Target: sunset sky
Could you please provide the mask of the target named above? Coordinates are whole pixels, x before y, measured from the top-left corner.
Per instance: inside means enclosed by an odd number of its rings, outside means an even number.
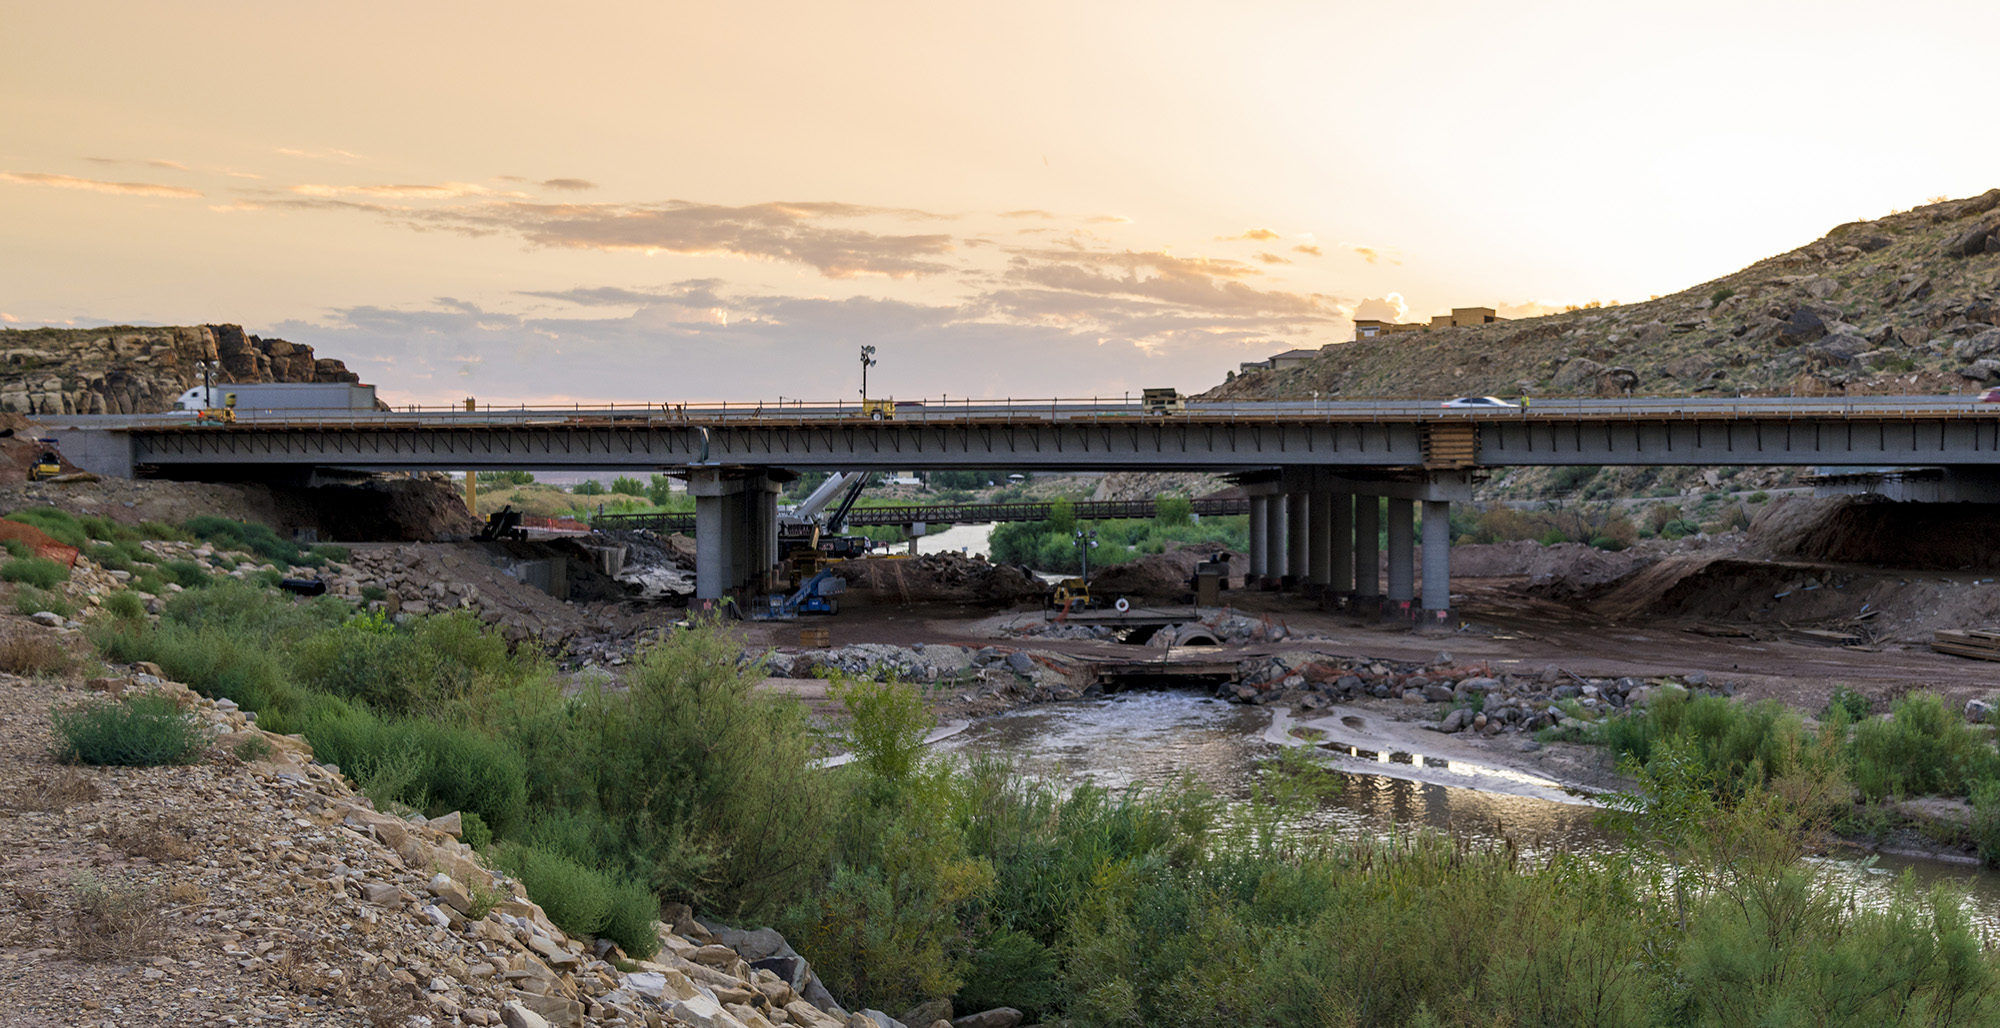
[[[10,326],[233,322],[341,357],[392,402],[829,398],[854,395],[858,345],[879,347],[870,392],[902,396],[1106,396],[1157,384],[1204,390],[1243,360],[1350,338],[1354,309],[1421,316],[1482,304],[1510,313],[1673,292],[1815,239],[1837,223],[2000,186],[2000,138],[1991,130],[1996,2],[1581,2],[560,4],[0,3],[0,321]]]

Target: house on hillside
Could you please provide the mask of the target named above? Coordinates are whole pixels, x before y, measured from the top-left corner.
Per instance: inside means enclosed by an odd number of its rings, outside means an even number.
[[[1505,319],[1498,318],[1496,309],[1484,307],[1453,308],[1450,314],[1434,316],[1427,324],[1419,322],[1400,323],[1375,319],[1359,319],[1355,321],[1355,340],[1368,339],[1399,332],[1426,331],[1435,328],[1464,327],[1495,323]]]
[[[1240,363],[1240,373],[1246,374],[1254,371],[1271,370],[1284,370],[1300,366],[1310,361],[1337,344],[1328,344],[1318,349],[1292,349],[1272,356],[1262,361]]]

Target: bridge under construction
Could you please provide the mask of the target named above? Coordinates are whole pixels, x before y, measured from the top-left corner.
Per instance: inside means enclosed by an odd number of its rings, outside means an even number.
[[[103,475],[218,479],[293,478],[361,471],[523,469],[663,471],[685,477],[696,502],[697,597],[710,600],[763,586],[777,560],[777,492],[796,470],[1018,469],[1055,471],[1198,470],[1232,474],[1246,489],[1252,578],[1350,597],[1357,608],[1439,624],[1449,622],[1449,504],[1471,500],[1474,483],[1490,469],[1518,465],[1792,465],[1830,469],[1825,488],[1862,492],[1912,488],[1909,469],[1919,469],[1922,499],[1992,499],[2000,490],[2000,408],[1965,396],[1846,398],[1657,398],[1541,401],[1524,407],[1452,408],[1428,401],[1191,403],[1167,412],[1121,401],[1079,400],[873,404],[661,404],[601,407],[291,412],[241,418],[232,424],[196,424],[186,415],[44,417],[41,428],[73,463]]]

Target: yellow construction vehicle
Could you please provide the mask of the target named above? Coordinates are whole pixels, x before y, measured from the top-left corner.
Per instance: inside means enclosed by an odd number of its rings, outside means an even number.
[[[1142,395],[1142,410],[1146,415],[1162,415],[1179,412],[1185,409],[1184,402],[1175,389],[1170,387],[1144,388]]]
[[[894,419],[896,415],[896,404],[894,400],[864,399],[862,403],[862,412],[864,416],[877,421]]]
[[[1056,609],[1067,612],[1075,612],[1087,609],[1090,604],[1090,598],[1087,580],[1082,578],[1067,578],[1059,581],[1054,594],[1053,602]]]
[[[28,475],[30,481],[40,481],[52,478],[63,473],[59,458],[53,452],[44,452],[29,466]]]

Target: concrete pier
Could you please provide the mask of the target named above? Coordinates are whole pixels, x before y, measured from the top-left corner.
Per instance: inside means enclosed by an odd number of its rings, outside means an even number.
[[[1380,565],[1381,550],[1380,527],[1381,514],[1379,500],[1373,495],[1356,496],[1354,508],[1354,541],[1353,552],[1355,583],[1354,596],[1356,612],[1365,617],[1379,616],[1382,604]]]
[[[1414,576],[1414,502],[1409,499],[1392,497],[1387,500],[1387,563],[1388,577],[1386,605],[1382,613],[1382,618],[1407,621],[1412,618],[1415,587]]]
[[[1286,589],[1298,588],[1311,580],[1310,562],[1313,548],[1310,531],[1310,493],[1295,492],[1287,495],[1287,566],[1283,584]]]
[[[1448,629],[1451,623],[1450,602],[1450,563],[1451,535],[1449,519],[1450,502],[1426,500],[1423,504],[1422,539],[1422,614],[1419,624],[1424,627]]]
[[[1254,493],[1249,496],[1250,508],[1248,519],[1249,570],[1245,580],[1245,588],[1255,588],[1269,573],[1268,507],[1270,496]]]

